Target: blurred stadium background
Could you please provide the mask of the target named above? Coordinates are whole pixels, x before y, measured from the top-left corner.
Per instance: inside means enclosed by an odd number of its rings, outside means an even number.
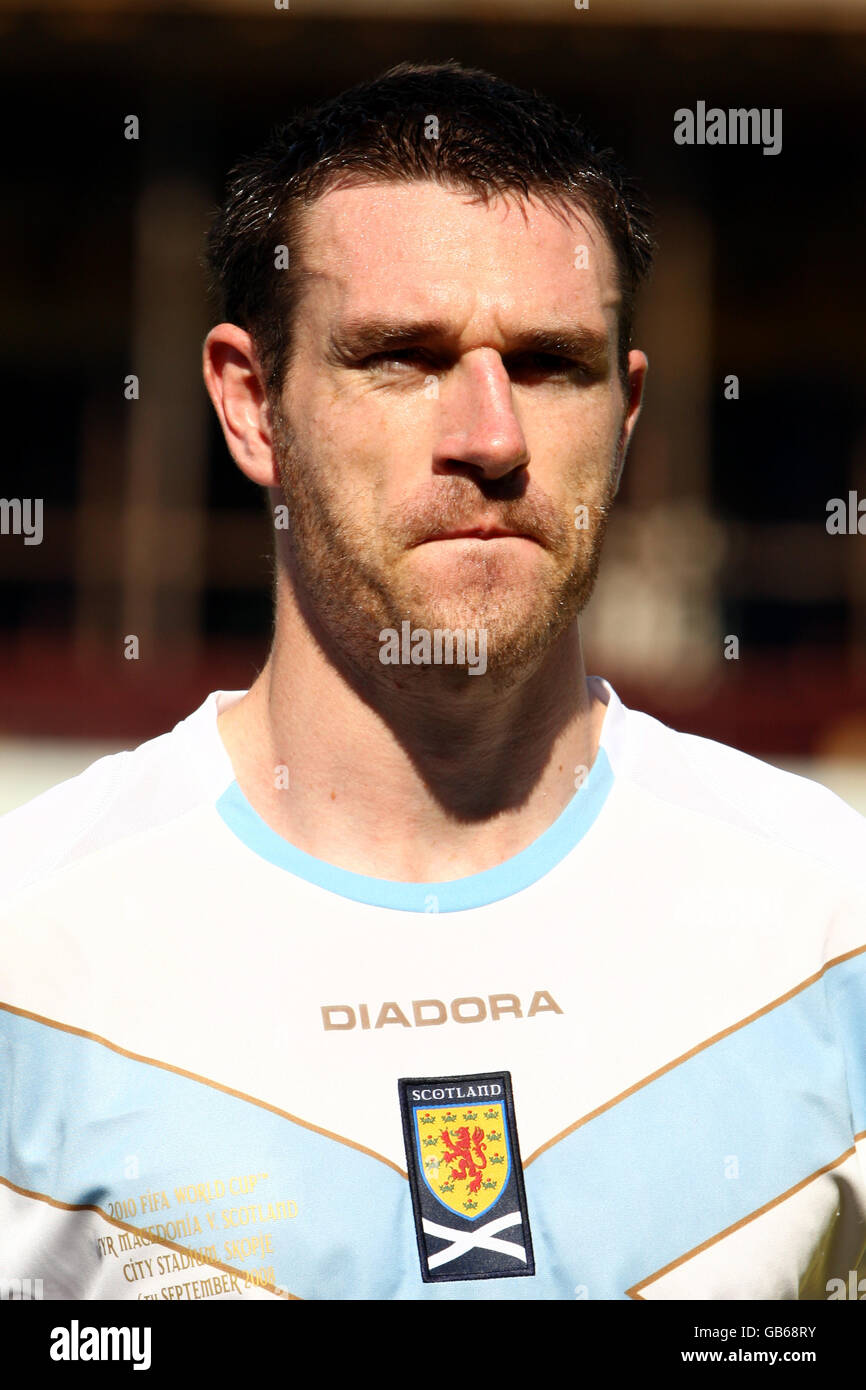
[[[7,0],[0,3],[0,64],[6,140],[0,293],[5,435],[2,496],[44,498],[43,543],[0,534],[0,811],[9,809],[93,760],[170,728],[215,688],[245,688],[266,658],[270,621],[268,524],[258,493],[231,464],[200,378],[200,344],[210,322],[199,258],[205,229],[231,162],[256,147],[273,123],[397,62],[455,58],[549,94],[613,146],[644,185],[658,212],[661,250],[635,338],[651,359],[649,390],[584,630],[588,669],[609,677],[629,705],[823,781],[866,813],[866,539],[826,532],[828,500],[866,494],[866,420],[862,393],[864,300],[866,3],[856,0],[594,0],[582,11],[570,0],[298,0],[281,10],[270,0],[66,0],[62,4]],[[673,140],[673,112],[702,100],[723,107],[783,108],[783,152],[765,157],[759,147],[678,147]],[[126,374],[140,377],[140,400],[124,399]],[[140,659],[124,659],[124,636],[139,636]],[[139,116],[140,140],[123,138],[127,115]],[[724,399],[727,375],[739,377],[739,400]],[[739,659],[724,659],[727,636],[739,638]]]

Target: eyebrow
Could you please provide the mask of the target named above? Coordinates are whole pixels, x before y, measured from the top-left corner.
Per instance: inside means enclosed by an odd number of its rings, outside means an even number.
[[[335,327],[330,334],[330,349],[340,359],[362,357],[386,350],[453,341],[454,331],[445,321],[434,319],[406,319],[375,318],[351,320]],[[606,366],[608,354],[607,334],[587,326],[553,324],[519,331],[509,337],[505,356],[523,352],[546,353],[580,358],[599,368]]]

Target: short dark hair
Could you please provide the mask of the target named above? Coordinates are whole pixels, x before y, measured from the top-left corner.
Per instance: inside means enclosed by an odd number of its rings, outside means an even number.
[[[259,152],[238,162],[229,173],[226,195],[208,233],[205,266],[223,318],[243,326],[253,340],[269,401],[277,402],[292,354],[292,319],[304,278],[302,256],[304,208],[342,180],[402,181],[427,180],[487,197],[516,193],[556,204],[573,204],[592,214],[608,236],[617,262],[621,300],[618,353],[620,375],[625,379],[636,291],[650,271],[655,245],[649,207],[610,149],[599,150],[584,129],[538,92],[524,90],[488,73],[452,62],[422,65],[402,63],[275,128]],[[275,271],[275,249],[280,245],[288,247],[288,268]],[[432,115],[438,120],[438,139],[425,136],[425,121]]]

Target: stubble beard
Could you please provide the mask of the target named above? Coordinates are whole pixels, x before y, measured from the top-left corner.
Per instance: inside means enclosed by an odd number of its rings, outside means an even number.
[[[349,508],[339,513],[280,408],[273,410],[273,446],[289,520],[283,557],[299,608],[315,624],[333,656],[342,659],[361,681],[380,680],[389,674],[400,689],[410,682],[438,679],[451,689],[477,685],[465,667],[442,665],[383,665],[379,658],[383,630],[401,631],[406,620],[412,629],[486,630],[486,677],[495,690],[509,690],[537,668],[555,641],[585,608],[595,587],[614,489],[615,465],[610,468],[602,502],[588,503],[588,525],[579,531],[570,520],[546,515],[545,547],[556,563],[546,563],[532,596],[503,584],[501,556],[484,557],[484,542],[471,566],[471,582],[461,587],[461,594],[432,592],[415,579],[402,584],[382,556],[381,537],[372,528],[352,524]],[[461,516],[465,518],[465,482],[461,482]],[[437,511],[437,527],[445,513]]]

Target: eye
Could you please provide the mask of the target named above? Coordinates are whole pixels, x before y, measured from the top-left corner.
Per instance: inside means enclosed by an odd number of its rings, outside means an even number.
[[[374,354],[364,359],[362,366],[378,369],[390,370],[395,364],[410,366],[414,364],[429,366],[429,360],[420,348],[407,348],[405,349],[395,349]]]
[[[569,377],[586,380],[591,378],[593,374],[585,365],[570,358],[554,354],[540,353],[529,353],[513,359],[508,365],[511,376],[550,377],[564,379]]]

